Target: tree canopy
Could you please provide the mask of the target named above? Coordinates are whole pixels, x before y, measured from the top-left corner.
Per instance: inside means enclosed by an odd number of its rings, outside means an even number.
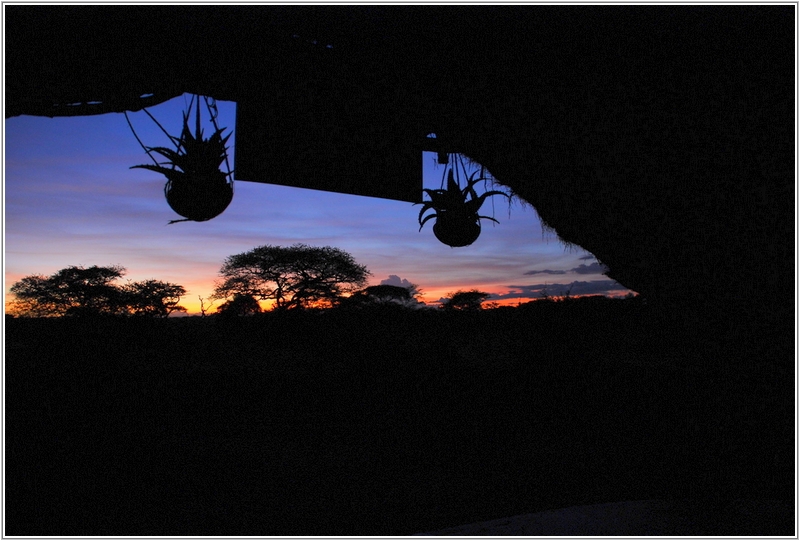
[[[217,308],[217,313],[226,316],[244,316],[253,315],[261,312],[261,308],[257,299],[250,295],[245,295],[236,293],[232,299],[225,302]]]
[[[11,314],[30,317],[51,317],[55,316],[105,314],[118,315],[140,315],[164,317],[175,311],[187,311],[184,307],[178,305],[180,297],[187,293],[182,286],[156,280],[133,282],[120,286],[112,282],[125,275],[126,269],[120,266],[98,267],[69,266],[48,277],[40,275],[30,275],[13,284],[10,289],[15,298],[10,304]]]
[[[424,306],[424,303],[418,301],[416,297],[420,294],[417,286],[413,284],[407,287],[385,284],[370,286],[362,290],[357,291],[344,300],[342,306],[353,308],[359,308],[381,306],[386,306],[412,308],[418,308]]]
[[[166,317],[175,311],[187,312],[186,308],[178,304],[182,296],[186,295],[186,289],[179,285],[151,279],[127,284],[122,289],[124,296],[124,304],[131,314],[156,317]]]
[[[474,289],[467,291],[458,291],[449,295],[442,305],[443,309],[468,310],[478,310],[482,309],[482,304],[491,294]]]
[[[10,291],[15,297],[12,308],[21,315],[28,315],[36,317],[94,313],[116,313],[122,303],[121,292],[112,282],[124,275],[125,269],[118,266],[102,267],[94,266],[87,268],[75,266],[69,266],[48,277],[35,275],[25,277],[11,286]]]
[[[349,253],[333,247],[313,247],[303,244],[296,244],[289,247],[269,245],[256,247],[250,251],[226,257],[219,274],[221,278],[215,288],[214,297],[219,299],[239,296],[250,296],[258,300],[273,300],[275,310],[315,307],[326,307],[337,303],[343,296],[364,286],[370,273],[365,266],[359,265]]]

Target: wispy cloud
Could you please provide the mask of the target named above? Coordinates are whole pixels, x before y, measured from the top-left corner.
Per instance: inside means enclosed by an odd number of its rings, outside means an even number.
[[[510,299],[539,299],[545,296],[564,296],[568,294],[573,296],[590,295],[609,295],[627,293],[628,289],[613,280],[595,280],[593,281],[574,281],[570,283],[542,283],[526,285],[509,285],[507,293],[491,295],[491,299],[495,300]]]
[[[563,275],[568,272],[564,270],[556,270],[546,269],[544,270],[538,270],[525,272],[524,274],[527,275],[545,274],[552,275]]]
[[[569,270],[578,274],[601,274],[605,273],[608,269],[603,265],[598,262],[596,262],[589,265],[581,264],[579,266]]]
[[[568,270],[547,269],[527,271],[523,274],[528,275],[546,274],[551,275],[563,275],[571,273],[584,275],[593,274],[602,275],[609,269],[597,261],[588,265],[584,264],[581,264]],[[591,255],[585,256],[578,258],[581,260],[594,259],[594,256]]]

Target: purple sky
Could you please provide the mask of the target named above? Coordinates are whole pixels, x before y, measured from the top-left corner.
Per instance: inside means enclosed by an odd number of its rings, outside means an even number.
[[[543,232],[535,209],[515,200],[510,207],[503,197],[487,201],[480,213],[494,216],[501,224],[484,221],[481,237],[471,246],[453,249],[438,242],[431,231],[433,219],[419,232],[417,218],[420,208],[409,203],[240,181],[236,182],[234,200],[222,215],[207,222],[184,222],[166,225],[169,220],[181,218],[168,207],[163,195],[164,177],[156,172],[129,167],[151,162],[130,131],[122,113],[95,116],[51,118],[23,116],[5,120],[4,196],[5,240],[5,294],[14,282],[30,274],[49,275],[69,265],[120,265],[128,269],[125,278],[136,281],[153,278],[183,285],[189,293],[181,302],[192,313],[199,311],[198,296],[209,297],[224,258],[264,244],[333,246],[346,251],[373,273],[369,283],[416,284],[423,290],[423,300],[431,303],[456,290],[475,288],[491,293],[502,303],[514,303],[563,293],[625,295],[628,290],[604,276],[593,255],[577,247],[567,249],[553,234]],[[148,109],[171,134],[179,135],[186,96]],[[128,114],[140,138],[149,146],[168,146],[170,141],[143,112]],[[432,153],[421,155],[425,187],[439,189],[443,172]],[[234,132],[235,104],[219,101],[219,126]],[[235,136],[228,141],[235,154]]]

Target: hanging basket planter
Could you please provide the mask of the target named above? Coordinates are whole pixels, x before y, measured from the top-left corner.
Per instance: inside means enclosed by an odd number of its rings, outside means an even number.
[[[174,211],[187,220],[200,222],[209,220],[218,216],[228,207],[233,197],[233,184],[226,181],[224,173],[207,177],[194,177],[190,183],[185,178],[171,179],[166,183],[164,190],[167,202]]]
[[[424,202],[418,218],[421,230],[425,223],[432,219],[436,219],[433,229],[434,234],[439,241],[451,247],[462,247],[470,245],[477,240],[481,232],[480,219],[487,219],[499,223],[493,217],[478,215],[479,210],[488,197],[495,195],[503,195],[510,199],[510,195],[502,191],[495,190],[486,192],[479,196],[474,188],[477,183],[486,179],[481,176],[475,179],[477,172],[473,173],[466,181],[466,187],[462,189],[454,176],[456,165],[454,160],[453,166],[448,170],[447,188],[435,190],[423,189],[430,199]],[[433,213],[423,217],[424,213],[433,209]]]
[[[163,174],[167,179],[164,189],[165,196],[170,207],[185,219],[169,221],[169,223],[184,221],[207,221],[219,215],[228,207],[233,197],[233,181],[231,172],[226,173],[220,170],[223,162],[227,163],[227,141],[231,135],[222,136],[224,129],[217,126],[211,104],[208,98],[204,99],[216,131],[207,139],[204,139],[200,119],[200,96],[195,97],[183,117],[183,129],[180,137],[171,136],[162,128],[175,145],[175,149],[164,147],[143,147],[155,164],[136,165],[131,168],[143,168]],[[190,130],[188,122],[193,103],[195,107],[195,133]],[[166,158],[166,162],[158,162],[150,152],[154,152]]]
[[[456,212],[443,210],[439,212],[436,221],[433,226],[433,232],[436,238],[442,243],[452,247],[464,247],[472,244],[479,238],[481,231],[480,221],[471,216]]]

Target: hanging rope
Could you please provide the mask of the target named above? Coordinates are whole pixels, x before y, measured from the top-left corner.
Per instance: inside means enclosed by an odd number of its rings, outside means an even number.
[[[138,136],[129,118],[127,111],[123,111],[124,115],[129,126],[134,136],[144,150],[157,166],[159,163],[152,155],[149,149],[143,144],[141,140]],[[175,140],[157,120],[146,108],[141,108],[153,121],[169,139],[173,141]],[[180,144],[178,144],[178,149],[180,148]]]
[[[205,97],[206,104],[209,111],[210,117],[213,123],[215,121],[218,115],[218,109],[216,104],[216,100],[212,97]]]
[[[152,155],[147,147],[143,144],[141,140],[136,133],[128,116],[127,111],[124,111],[124,115],[127,122],[134,136],[140,145],[155,164],[159,165],[156,159]]]
[[[214,98],[204,97],[211,121],[214,127],[215,131],[220,131],[216,120],[218,116],[218,108],[216,104],[216,100]],[[226,176],[230,176],[232,181],[233,171],[231,170],[227,151],[225,154],[225,162],[228,172]],[[199,111],[199,104],[198,109]]]
[[[446,184],[447,172],[447,167],[445,167],[443,171],[443,173],[440,185],[440,189],[445,189]],[[448,160],[449,162],[449,157]]]

